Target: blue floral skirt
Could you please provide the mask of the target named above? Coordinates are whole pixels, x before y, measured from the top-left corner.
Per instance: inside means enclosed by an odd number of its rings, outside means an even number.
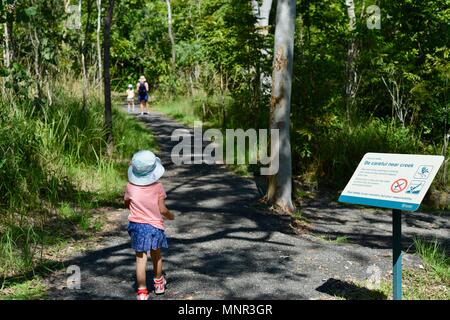
[[[156,250],[162,248],[168,248],[167,239],[165,235],[164,230],[159,229],[149,224],[131,222],[130,220],[128,227],[128,232],[131,238],[131,245],[133,249],[137,252],[148,252],[151,250]]]

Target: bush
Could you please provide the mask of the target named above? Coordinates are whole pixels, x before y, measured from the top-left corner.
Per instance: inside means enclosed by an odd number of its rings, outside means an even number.
[[[154,147],[154,140],[145,128],[114,107],[113,133],[115,144],[115,151],[112,158],[107,157],[104,124],[104,105],[93,93],[84,107],[80,95],[69,91],[59,90],[53,96],[52,103],[28,103],[16,99],[15,105],[4,98],[0,101],[0,275],[11,274],[28,271],[34,268],[36,254],[44,249],[45,245],[72,237],[73,228],[85,231],[90,231],[90,218],[84,213],[79,220],[64,216],[60,211],[61,203],[66,203],[73,207],[76,213],[85,212],[94,205],[107,202],[113,202],[122,193],[126,179],[126,165],[134,152],[140,149],[150,149]]]
[[[388,153],[419,153],[423,148],[420,138],[416,137],[410,129],[393,126],[382,120],[376,119],[365,125],[360,125],[354,128],[343,127],[334,132],[329,132],[318,139],[317,149],[314,152],[317,170],[316,175],[321,186],[343,189],[365,153],[371,152]]]

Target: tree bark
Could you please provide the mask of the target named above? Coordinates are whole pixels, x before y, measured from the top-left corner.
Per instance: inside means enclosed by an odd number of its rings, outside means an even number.
[[[82,91],[82,97],[83,111],[86,107],[87,99],[87,74],[85,56],[85,37],[86,36],[81,33],[80,46],[80,52],[82,71],[82,82],[83,86]],[[82,0],[78,0],[78,9],[81,16],[82,10]],[[88,8],[88,16],[86,28],[86,34],[89,22],[89,15],[90,13]],[[82,23],[81,19],[80,18],[80,23]],[[89,8],[89,3],[88,6]],[[81,30],[81,25],[80,28]]]
[[[172,18],[172,13],[170,0],[166,0],[168,15],[168,32],[171,44],[172,50],[172,58],[171,60],[173,71],[175,71],[176,60],[176,56],[175,41],[172,28],[173,23]]]
[[[4,26],[4,52],[3,50],[4,58],[4,63],[5,67],[9,70],[10,66],[10,47],[9,34],[7,24],[5,21]]]
[[[349,19],[349,29],[350,31],[354,31],[356,28],[356,18],[354,1],[352,0],[346,0],[347,11]]]
[[[13,34],[14,20],[14,7],[9,5],[5,6],[6,11],[6,20],[4,24],[4,35],[3,39],[4,45],[3,51],[4,65],[8,72],[9,73],[7,77],[3,79],[2,83],[2,87],[3,93],[6,93],[6,82],[8,82],[12,79],[11,74],[12,69],[11,69],[14,59],[14,38]],[[12,99],[12,103],[14,103],[14,99]]]
[[[96,0],[97,6],[98,15],[97,16],[97,29],[96,33],[97,47],[97,56],[98,74],[99,78],[98,81],[100,88],[100,94],[101,96],[102,88],[102,58],[100,41],[101,23],[101,0]]]
[[[6,30],[8,38],[9,50],[9,60],[10,66],[12,65],[14,60],[15,60],[15,51],[14,26],[14,18],[15,20],[14,8],[10,8],[12,9],[8,9],[8,11],[6,15]]]
[[[105,111],[105,125],[107,136],[107,154],[111,157],[113,150],[113,137],[112,128],[113,124],[112,119],[111,91],[110,74],[110,37],[113,14],[114,4],[114,0],[108,0],[109,4],[107,14],[105,19],[104,32],[104,44],[103,42],[104,50],[104,89]]]
[[[273,0],[264,0],[260,7],[257,0],[252,0],[253,15],[257,18],[257,27],[258,31],[262,37],[266,37],[269,32],[268,28],[271,9]],[[267,93],[269,92],[265,92],[265,88],[270,88],[272,84],[272,79],[270,74],[263,72],[257,72],[260,73],[260,88],[261,92]],[[265,49],[261,49],[261,53],[264,61],[269,58],[269,52]]]
[[[4,23],[4,33],[3,40],[4,44],[3,49],[3,62],[5,67],[8,71],[8,73],[9,73],[10,69],[10,61],[9,42],[9,38],[8,34],[7,25],[8,24]],[[6,94],[6,83],[8,80],[10,76],[6,77],[8,78],[2,78],[2,95],[5,96]]]
[[[34,65],[36,80],[35,82],[36,84],[37,95],[39,99],[42,97],[42,79],[40,61],[40,53],[41,49],[40,46],[40,42],[36,29],[36,27],[33,27],[29,22],[28,27],[29,25],[30,35],[30,40],[32,44],[34,53]]]
[[[349,29],[352,34],[349,45],[347,55],[347,82],[345,90],[346,96],[346,105],[347,121],[350,125],[353,112],[353,106],[355,101],[356,95],[358,88],[358,74],[356,62],[359,52],[357,43],[354,34],[353,34],[356,28],[356,22],[355,5],[353,0],[346,0],[347,11],[349,19]]]
[[[283,211],[292,213],[295,209],[292,199],[292,173],[290,133],[290,117],[291,93],[293,70],[294,37],[295,29],[296,5],[296,0],[278,0],[277,9],[272,81],[272,90],[270,124],[271,129],[279,129],[279,141],[274,142],[274,150],[271,150],[272,159],[279,159],[278,172],[273,172],[273,175],[269,176],[269,184],[266,196],[267,200],[279,207]]]
[[[67,12],[70,5],[70,2],[72,1],[68,0],[64,0],[64,4],[65,12]]]
[[[269,24],[269,18],[273,0],[263,0],[263,2],[261,6],[260,7],[257,0],[252,0],[252,6],[254,15],[257,19],[257,23],[258,27],[264,28],[268,26]]]

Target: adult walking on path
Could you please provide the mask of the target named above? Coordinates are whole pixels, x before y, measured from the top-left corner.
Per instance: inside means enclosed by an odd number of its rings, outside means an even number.
[[[147,107],[147,114],[148,112],[147,103],[149,99],[149,86],[147,81],[146,80],[145,76],[140,76],[139,81],[137,84],[137,86],[138,98],[140,103],[141,115],[144,115],[145,110]]]

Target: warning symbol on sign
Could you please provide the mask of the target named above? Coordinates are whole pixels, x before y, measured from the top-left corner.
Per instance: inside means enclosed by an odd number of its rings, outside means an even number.
[[[427,179],[431,172],[432,172],[433,166],[431,166],[421,165],[418,169],[415,175],[414,174],[414,178],[419,179]]]
[[[408,194],[419,194],[425,184],[425,181],[413,180],[412,180],[409,188],[407,191]]]
[[[397,193],[401,192],[406,189],[407,185],[408,185],[408,181],[405,179],[399,179],[395,181],[394,181],[391,186],[391,191],[395,193]]]

